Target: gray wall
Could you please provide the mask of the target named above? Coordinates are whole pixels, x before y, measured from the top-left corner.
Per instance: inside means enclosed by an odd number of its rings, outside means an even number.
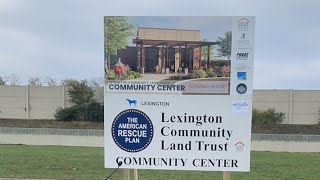
[[[23,86],[0,86],[0,118],[36,119],[54,119],[53,115],[57,107],[69,107],[73,105],[69,103],[69,99],[66,87],[59,86],[55,87],[45,87]],[[319,120],[320,98],[320,90],[254,90],[253,99],[253,108],[265,109],[274,107],[278,112],[284,112],[286,116],[283,123],[288,124],[317,124]],[[94,88],[96,93],[94,97],[98,102],[103,103],[103,88]]]
[[[264,109],[271,108],[275,107],[276,111],[285,113],[285,118],[283,124],[317,124],[320,118],[319,114],[320,106],[320,90],[255,90],[253,96],[253,108]]]

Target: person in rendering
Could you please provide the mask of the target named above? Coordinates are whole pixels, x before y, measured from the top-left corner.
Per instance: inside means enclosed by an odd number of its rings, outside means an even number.
[[[118,60],[116,64],[114,66],[114,71],[116,74],[116,80],[120,80],[123,74],[123,65],[120,58],[118,58]]]

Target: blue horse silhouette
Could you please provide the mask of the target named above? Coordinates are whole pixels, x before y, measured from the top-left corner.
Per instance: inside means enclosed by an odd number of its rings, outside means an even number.
[[[134,106],[137,104],[137,101],[135,100],[126,99],[131,107],[132,103]]]

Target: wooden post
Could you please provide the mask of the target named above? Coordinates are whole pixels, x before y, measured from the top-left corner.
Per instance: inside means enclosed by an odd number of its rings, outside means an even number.
[[[138,173],[137,169],[134,169],[134,180],[138,180]]]
[[[223,180],[231,180],[231,172],[224,171],[223,174]]]
[[[130,173],[129,169],[123,169],[123,180],[130,180]]]
[[[208,50],[207,55],[207,68],[209,68],[210,64],[210,45],[207,46],[207,52]]]
[[[181,45],[179,47],[179,61],[180,59],[179,64],[179,68],[183,69],[182,68],[182,58]]]
[[[200,53],[199,60],[199,69],[201,67],[202,63],[202,46],[199,46],[199,55]]]

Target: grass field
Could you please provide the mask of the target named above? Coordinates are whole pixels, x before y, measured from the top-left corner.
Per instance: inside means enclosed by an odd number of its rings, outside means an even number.
[[[103,148],[73,147],[47,146],[4,145],[0,145],[0,178],[8,177],[27,178],[69,179],[104,179],[107,174],[111,173],[114,169],[103,169]],[[232,173],[232,180],[258,180],[295,179],[315,180],[320,179],[320,153],[283,153],[261,152],[253,152],[251,159],[251,173]],[[222,172],[190,171],[169,171],[147,170],[139,170],[139,179],[144,180],[205,180],[222,179]],[[118,170],[111,179],[116,180],[122,178],[122,170]]]

